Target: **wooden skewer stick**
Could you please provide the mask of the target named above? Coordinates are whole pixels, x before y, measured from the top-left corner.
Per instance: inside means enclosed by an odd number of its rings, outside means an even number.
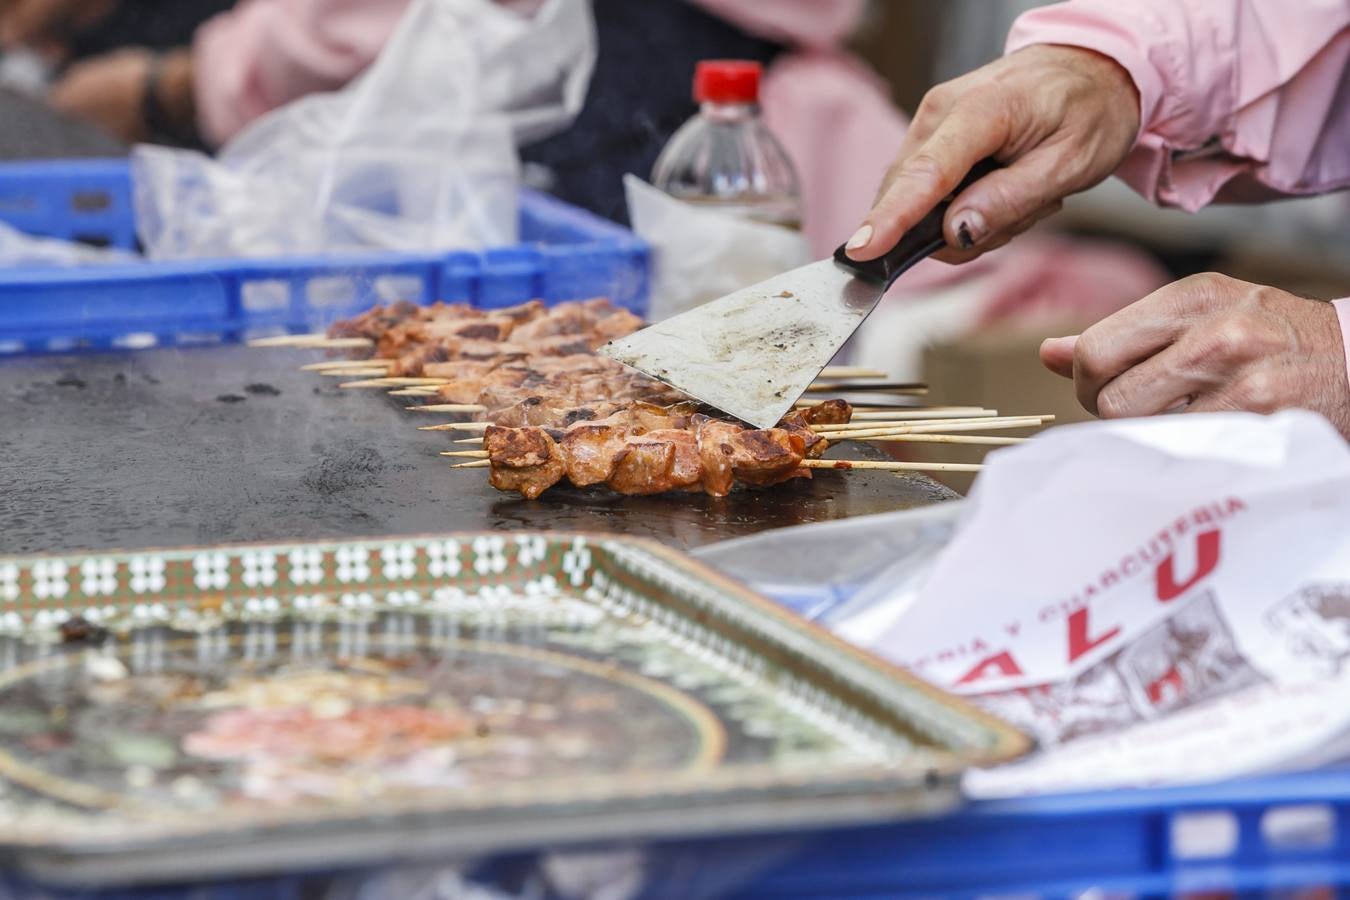
[[[883,379],[889,377],[887,371],[863,367],[841,366],[827,366],[818,374],[817,379],[828,379],[879,378]]]
[[[999,446],[1007,446],[1025,443],[1028,438],[992,436],[927,434],[917,434],[895,435],[879,438],[862,438],[850,439],[865,442],[932,443]]]
[[[897,435],[931,433],[1000,430],[1040,427],[1043,423],[1040,418],[1031,417],[1023,419],[1009,420],[993,424],[988,422],[970,423],[940,423],[894,427],[889,429],[866,429],[853,432],[834,432],[829,434],[828,440],[845,440],[861,438],[884,438]]]
[[[911,410],[902,410],[854,411],[851,422],[872,421],[897,421],[913,419],[960,419],[982,417],[993,417],[998,415],[998,411],[992,409],[970,408],[955,410],[934,410],[918,408]]]
[[[470,422],[466,423],[453,423],[425,426],[419,426],[418,430],[429,431],[475,431],[480,432],[484,431],[489,427],[491,423],[483,422]]]
[[[387,379],[381,378],[373,378],[364,380],[344,382],[339,384],[339,388],[346,389],[380,389],[394,387],[398,386],[389,383]]]
[[[401,376],[389,377],[385,376],[373,378],[367,381],[350,383],[354,387],[436,387],[446,383],[443,379],[437,379]],[[349,385],[341,385],[342,388]]]
[[[813,426],[813,430],[830,440],[851,439],[844,436],[850,432],[877,432],[889,435],[897,433],[897,429],[919,426],[940,426],[947,431],[946,426],[977,425],[988,427],[992,431],[1009,418],[1021,422],[1029,420],[1031,424],[1037,424],[1047,420],[1052,421],[1054,417],[1006,417],[1004,419],[978,418],[965,421],[959,420],[923,420],[888,423],[868,423],[858,426],[847,425],[837,426]],[[451,432],[483,432],[492,424],[487,422],[457,422],[418,427],[422,431]],[[983,428],[969,428],[968,430],[983,430]],[[419,409],[429,409],[424,406]]]
[[[983,467],[979,464],[910,462],[892,461],[871,461],[825,460],[809,459],[802,462],[802,466],[806,468],[843,470],[866,469],[889,471],[954,471],[969,472],[980,471]],[[486,468],[491,466],[490,459],[475,459],[468,462],[456,464],[450,467],[457,469]]]
[[[464,450],[460,451],[443,451],[438,455],[449,457],[459,457],[481,459],[487,459],[489,456],[489,452],[485,450]]]
[[[347,368],[326,370],[318,374],[324,377],[343,377],[382,378],[386,375],[387,370],[378,368],[363,368],[349,367]]]
[[[319,340],[323,340],[328,337],[322,333],[315,333],[311,334],[294,334],[280,335],[254,339],[247,342],[247,346],[255,348],[304,346]]]
[[[840,424],[831,424],[813,425],[809,427],[817,433],[828,436],[832,433],[920,425],[929,425],[947,423],[954,424],[968,424],[977,423],[996,424],[1011,419],[1041,418],[1037,416],[975,416],[977,417],[870,420]]]
[[[414,387],[392,390],[388,392],[390,396],[424,397],[437,397],[437,391],[433,389]]]
[[[860,383],[856,384],[845,382],[818,382],[813,383],[806,388],[806,392],[811,393],[829,392],[834,393],[855,393],[876,392],[897,393],[921,395],[928,393],[928,386],[922,383],[886,382]]]
[[[419,406],[407,407],[413,411],[427,413],[437,412],[454,413],[482,413],[487,411],[485,406],[478,404],[428,404]]]
[[[352,368],[377,368],[384,369],[393,365],[395,361],[386,359],[372,358],[370,359],[358,359],[330,360],[311,363],[301,366],[299,371],[311,371],[322,372],[335,369]]]
[[[816,469],[836,469],[841,470],[864,469],[887,471],[939,471],[976,472],[982,469],[982,464],[888,461],[807,459],[802,462],[802,467]]]
[[[827,436],[831,433],[861,430],[944,423],[965,424],[978,422],[995,423],[1011,418],[1032,418],[1028,416],[973,416],[975,417],[902,419],[868,420],[839,424],[821,424],[808,426],[814,431]]]
[[[1028,438],[991,436],[928,434],[909,434],[907,435],[893,435],[888,437],[847,439],[859,442],[894,442],[937,443],[1006,446],[1014,445],[1026,442]],[[455,444],[469,444],[481,446],[483,442],[483,437],[470,437],[451,441]]]
[[[291,345],[309,349],[362,349],[374,346],[374,342],[368,338],[355,337],[347,338],[311,338],[300,343]]]

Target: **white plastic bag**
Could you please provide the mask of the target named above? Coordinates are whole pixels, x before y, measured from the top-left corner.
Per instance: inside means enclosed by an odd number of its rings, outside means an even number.
[[[116,248],[100,248],[80,243],[30,235],[0,221],[0,266],[70,266],[136,262],[140,257]]]
[[[1202,780],[1313,764],[1343,757],[1350,749],[1350,449],[1327,421],[1309,412],[1291,411],[1268,417],[1245,414],[1185,415],[1064,427],[1026,444],[991,454],[955,538],[939,558],[916,598],[906,585],[893,598],[897,613],[881,630],[835,625],[935,684],[967,696],[1036,736],[1043,751],[1026,762],[970,775],[966,790],[984,796]]]
[[[782,227],[743,219],[714,209],[697,207],[669,196],[635,176],[627,175],[624,182],[630,219],[634,232],[652,247],[654,262],[649,318],[656,322],[810,262],[809,246],[802,234]]]
[[[376,62],[344,91],[307,97],[259,119],[222,150],[215,162],[198,153],[140,146],[132,154],[137,221],[148,256],[161,259],[212,256],[247,256],[382,249],[415,251],[512,243],[516,240],[519,164],[515,146],[565,128],[581,109],[595,57],[595,33],[587,0],[547,0],[531,18],[489,0],[414,0]]]

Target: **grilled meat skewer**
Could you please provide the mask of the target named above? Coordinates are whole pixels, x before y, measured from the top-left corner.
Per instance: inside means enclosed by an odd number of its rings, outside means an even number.
[[[490,483],[499,490],[515,491],[532,500],[564,478],[580,488],[604,483],[617,493],[641,495],[690,490],[724,497],[738,483],[751,487],[765,487],[793,478],[810,478],[810,471],[802,467],[802,460],[820,457],[829,443],[809,427],[846,418],[851,412],[844,401],[832,401],[817,407],[794,411],[778,428],[759,430],[689,411],[686,407],[667,411],[639,404],[602,420],[576,423],[564,429],[488,426],[483,441],[490,463]]]

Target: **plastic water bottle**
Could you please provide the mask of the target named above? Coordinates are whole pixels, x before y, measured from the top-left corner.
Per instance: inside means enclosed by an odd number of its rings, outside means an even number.
[[[756,62],[732,60],[704,60],[696,66],[693,95],[701,110],[675,133],[656,161],[651,182],[667,194],[690,203],[713,206],[741,217],[796,228],[801,224],[801,200],[797,173],[781,144],[762,122],[758,100],[761,66]]]

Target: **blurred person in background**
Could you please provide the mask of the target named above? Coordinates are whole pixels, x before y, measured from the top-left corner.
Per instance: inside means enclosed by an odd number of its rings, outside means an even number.
[[[865,0],[784,0],[769,5],[743,0],[593,0],[599,53],[585,108],[569,131],[521,150],[546,187],[566,200],[621,221],[626,215],[620,176],[627,171],[646,176],[670,135],[697,110],[689,90],[696,61],[707,58],[753,59],[768,66],[763,93],[767,119],[799,143],[797,158],[806,170],[827,152],[811,128],[825,120],[851,138],[852,162],[866,161],[851,194],[862,198],[887,163],[886,145],[903,133],[903,120],[889,103],[885,86],[861,64],[840,49],[864,13]],[[49,102],[60,111],[92,121],[122,140],[219,147],[267,112],[314,92],[338,90],[366,69],[387,41],[410,0],[246,0],[195,28],[189,39],[164,52],[137,46],[86,59],[71,67],[50,91]],[[117,0],[0,0],[0,44],[47,47],[68,33],[97,34],[108,21]],[[859,210],[833,211],[836,194],[808,178],[806,200],[818,213],[813,224],[834,234]],[[501,4],[528,12],[539,0],[500,0]],[[866,121],[877,142],[857,128]]]
[[[236,0],[0,0],[0,55],[29,51],[51,78],[46,100],[55,109],[93,122],[114,137],[126,140],[153,140],[190,145],[196,140],[192,129],[174,126],[186,114],[172,103],[190,79],[190,70],[183,65],[182,50],[205,21],[233,7]]]
[[[1249,202],[1334,191],[1350,184],[1350,5],[1340,0],[1304,0],[1293,4],[1262,0],[1073,0],[1023,14],[1009,36],[1006,57],[928,93],[874,207],[848,245],[859,260],[877,257],[955,186],[975,162],[991,155],[1007,165],[960,194],[947,214],[945,262],[965,262],[999,246],[1058,209],[1064,198],[1116,174],[1153,202],[1192,211],[1213,202]],[[1350,387],[1345,336],[1350,334],[1350,300],[1330,304],[1207,273],[1168,285],[1075,336],[1046,340],[1040,354],[1047,368],[1072,379],[1084,408],[1109,419],[1174,411],[1313,409],[1350,437]]]

